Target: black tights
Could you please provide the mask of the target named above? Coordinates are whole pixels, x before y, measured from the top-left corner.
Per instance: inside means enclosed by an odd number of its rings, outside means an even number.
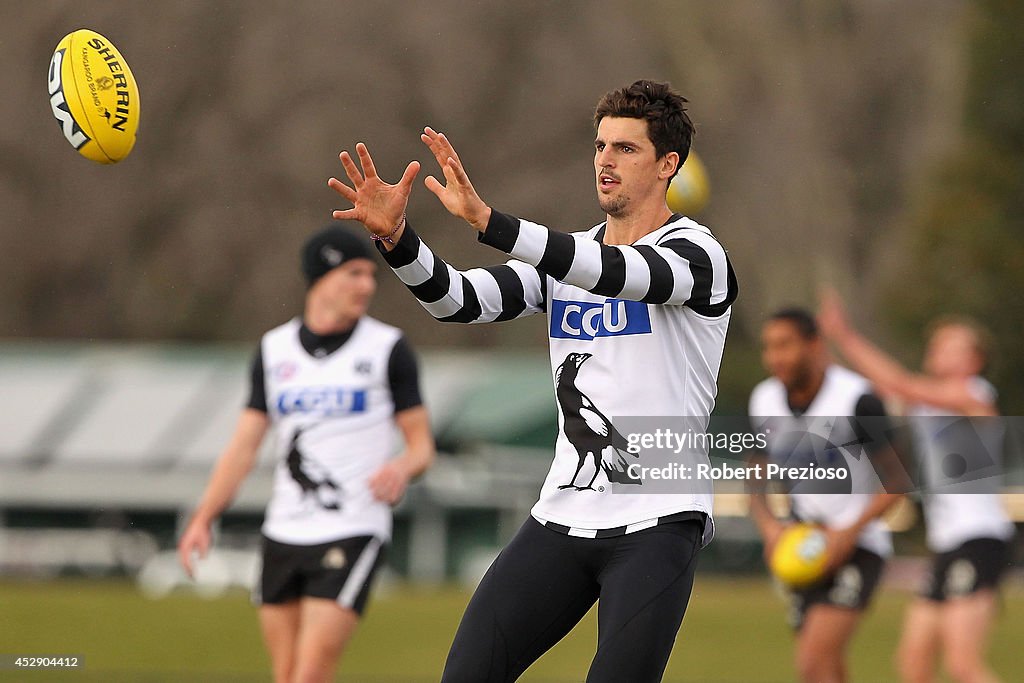
[[[470,601],[448,656],[441,683],[507,683],[516,680],[528,667],[569,632],[598,600],[598,646],[586,680],[590,683],[654,683],[661,680],[689,600],[702,532],[701,522],[693,520],[668,523],[626,535],[602,539],[574,538],[546,528],[530,517],[494,562]]]

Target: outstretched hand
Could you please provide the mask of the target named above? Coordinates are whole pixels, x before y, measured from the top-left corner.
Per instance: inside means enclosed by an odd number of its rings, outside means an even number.
[[[370,233],[384,238],[398,227],[406,210],[413,183],[421,165],[416,161],[410,162],[398,183],[393,185],[385,182],[379,177],[367,148],[363,143],[357,143],[356,148],[362,172],[347,151],[342,151],[339,157],[352,187],[333,177],[329,179],[328,185],[340,195],[353,204],[353,208],[333,211],[333,218],[341,220],[355,220],[363,224]]]
[[[458,155],[445,135],[427,127],[420,138],[426,144],[433,154],[445,177],[446,184],[443,184],[433,176],[428,176],[424,182],[427,188],[438,197],[449,213],[465,220],[481,233],[485,230],[491,214],[491,209],[479,196],[471,183]]]

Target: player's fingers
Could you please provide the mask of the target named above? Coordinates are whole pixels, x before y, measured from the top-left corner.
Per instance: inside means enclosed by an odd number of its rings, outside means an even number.
[[[349,179],[357,191],[364,183],[364,179],[351,156],[346,150],[339,154],[339,158]]]
[[[328,180],[328,186],[350,202],[354,203],[357,196],[357,192],[337,179],[333,177]]]
[[[205,558],[208,554],[211,541],[211,535],[206,531],[199,540],[198,543],[198,556],[201,558]]]
[[[360,142],[356,144],[356,151],[360,161],[364,174],[367,179],[372,178],[379,178],[376,171],[375,166],[366,146],[366,145]]]
[[[391,498],[391,487],[384,483],[380,483],[372,489],[375,497],[382,502],[390,502]]]
[[[467,175],[459,160],[453,157],[450,157],[447,162],[446,167],[451,169],[452,175],[460,185],[471,186]]]
[[[412,185],[420,169],[420,165],[418,161],[411,161],[405,170],[401,179],[399,182],[399,186],[407,193],[411,190]]]
[[[394,501],[396,492],[396,481],[392,478],[391,478],[381,487],[380,498],[381,500],[390,504]]]
[[[427,145],[439,166],[444,166],[446,155],[439,142],[437,133],[428,127],[425,133],[421,136],[421,140]]]
[[[385,469],[380,469],[372,475],[369,481],[370,487],[377,495],[381,495],[385,492],[389,482],[389,472]]]
[[[457,153],[445,134],[439,132],[438,137],[438,143],[440,148],[447,156],[458,160],[459,158]]]
[[[432,145],[432,142],[429,136],[425,134],[421,134],[421,140],[430,150],[433,155],[434,152]],[[436,160],[436,153],[435,158]]]
[[[443,133],[439,133],[428,127],[421,138],[430,148],[436,159],[439,165],[444,166],[449,158],[459,159],[458,155],[448,139]]]
[[[456,168],[451,164],[452,160],[449,158],[443,163],[442,168],[446,181],[447,187],[452,188],[456,187],[461,184],[459,178]]]
[[[424,180],[425,187],[440,199],[445,190],[445,186],[432,175],[426,177]]]
[[[439,134],[429,126],[424,128],[424,133],[421,135],[421,139],[429,146],[433,149],[437,145]]]
[[[392,500],[392,504],[396,504],[402,500],[406,491],[406,486],[399,485],[396,489]]]
[[[342,210],[336,210],[332,212],[332,217],[337,220],[353,220],[362,222],[362,216],[361,212],[354,208],[350,209]]]
[[[184,543],[179,545],[178,552],[179,562],[182,567],[188,576],[192,577],[193,571],[191,557],[191,549],[190,544]]]
[[[402,484],[402,478],[395,470],[389,470],[383,498],[389,503],[393,503],[398,500],[401,494]]]

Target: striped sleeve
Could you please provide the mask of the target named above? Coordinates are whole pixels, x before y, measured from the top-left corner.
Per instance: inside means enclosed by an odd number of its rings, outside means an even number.
[[[431,315],[442,322],[474,323],[506,321],[544,311],[546,307],[544,277],[535,267],[517,260],[511,260],[502,265],[459,271],[434,254],[407,223],[400,240],[391,251],[380,250],[386,262]]]
[[[728,310],[738,294],[736,277],[724,248],[711,234],[693,229],[668,230],[656,245],[605,245],[585,234],[568,234],[552,231],[540,225],[492,210],[490,222],[480,238],[482,242],[505,252],[559,281],[582,288],[599,295],[654,304],[686,305],[701,315],[718,318]]]

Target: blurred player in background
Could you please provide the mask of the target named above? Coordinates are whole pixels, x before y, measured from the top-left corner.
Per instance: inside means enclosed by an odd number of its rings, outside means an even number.
[[[822,580],[806,588],[790,590],[792,624],[797,631],[796,664],[800,679],[806,683],[840,683],[848,680],[845,661],[848,644],[877,586],[885,560],[892,552],[890,533],[879,517],[901,496],[883,491],[878,472],[887,470],[892,454],[885,439],[874,436],[884,432],[885,409],[865,378],[831,363],[813,316],[804,309],[784,309],[770,316],[761,329],[762,361],[771,376],[755,386],[748,404],[752,430],[767,434],[768,451],[752,455],[752,464],[776,463],[785,466],[849,467],[849,479],[838,488],[831,482],[798,482],[787,489],[793,519],[821,525],[827,534],[828,572]],[[751,488],[751,513],[764,541],[767,559],[787,524],[776,518],[768,507],[763,480]]]
[[[487,572],[466,610],[443,671],[444,683],[508,683],[569,632],[598,599],[598,647],[587,677],[587,682],[638,683],[660,681],[690,597],[698,551],[713,535],[711,492],[644,494],[643,483],[626,474],[624,441],[609,417],[637,415],[697,416],[705,427],[712,408],[736,283],[726,252],[707,228],[671,211],[666,204],[666,187],[687,156],[693,131],[681,97],[666,84],[642,80],[604,96],[596,108],[594,169],[598,201],[608,220],[588,230],[568,235],[491,209],[477,194],[448,138],[427,127],[422,138],[443,170],[446,185],[429,176],[425,183],[451,213],[471,224],[481,242],[515,257],[505,264],[459,272],[433,253],[405,221],[406,204],[420,164],[411,162],[397,186],[381,182],[365,144],[356,145],[362,173],[346,151],[340,156],[352,187],[332,178],[329,185],[355,206],[334,216],[359,220],[379,241],[388,263],[432,316],[446,322],[494,322],[545,312],[548,318],[551,364],[560,416],[554,461],[532,514]],[[614,495],[613,482],[631,490]],[[706,461],[707,452],[684,455]]]
[[[885,395],[904,402],[913,421],[923,487],[923,507],[928,547],[934,555],[931,574],[923,592],[908,610],[897,662],[904,680],[915,683],[935,681],[940,653],[949,676],[961,683],[991,683],[999,680],[985,662],[986,645],[998,607],[996,590],[1010,560],[1010,540],[1015,532],[999,500],[1000,480],[996,471],[1001,460],[1001,433],[992,417],[998,416],[995,388],[981,377],[988,360],[987,334],[973,320],[944,318],[932,325],[923,363],[924,373],[913,373],[855,331],[838,296],[830,290],[823,295],[819,317],[823,331],[851,364],[874,382]],[[963,437],[970,439],[974,453],[963,448]],[[969,416],[977,420],[950,420],[948,416]],[[956,440],[961,448],[949,446]]]
[[[302,251],[302,268],[308,283],[304,314],[266,333],[253,360],[250,399],[179,544],[180,562],[191,576],[195,554],[205,556],[211,544],[211,525],[230,503],[256,459],[259,448],[270,427],[275,427],[277,463],[273,491],[263,526],[262,574],[254,596],[277,683],[331,681],[339,658],[356,627],[392,531],[391,508],[403,495],[409,482],[431,464],[435,450],[426,409],[421,402],[416,359],[401,331],[365,315],[376,288],[374,251],[365,236],[334,225],[310,237]],[[405,450],[395,457],[394,426],[404,436]]]

